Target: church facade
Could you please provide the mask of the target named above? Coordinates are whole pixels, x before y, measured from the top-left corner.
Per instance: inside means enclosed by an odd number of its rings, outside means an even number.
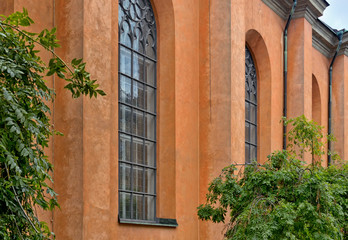
[[[329,5],[326,0],[70,0],[6,0],[0,2],[0,14],[8,14],[26,7],[36,24],[31,27],[35,31],[56,27],[61,46],[55,52],[66,61],[76,58],[83,58],[93,79],[98,79],[100,86],[106,93],[106,97],[72,99],[69,92],[64,89],[65,83],[56,77],[47,78],[48,84],[56,89],[57,96],[53,105],[52,124],[65,135],[53,137],[47,152],[54,165],[53,183],[61,208],[51,213],[43,213],[44,219],[49,222],[58,240],[117,239],[223,239],[223,224],[214,224],[198,220],[197,207],[204,202],[209,182],[219,174],[222,168],[232,163],[244,164],[256,159],[262,165],[272,151],[282,149],[284,144],[282,116],[295,117],[303,114],[323,126],[325,134],[332,132],[338,140],[329,149],[339,153],[343,159],[348,159],[348,32],[333,29],[318,19]],[[325,155],[322,161],[324,167],[332,163]],[[304,160],[310,163],[310,156]]]

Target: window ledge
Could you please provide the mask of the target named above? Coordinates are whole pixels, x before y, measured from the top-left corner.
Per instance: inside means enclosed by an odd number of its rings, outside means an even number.
[[[169,227],[176,228],[178,225],[176,219],[172,219],[158,218],[157,217],[155,221],[145,221],[129,219],[123,219],[119,218],[119,223],[124,224],[132,224],[139,225],[152,226],[165,227]]]

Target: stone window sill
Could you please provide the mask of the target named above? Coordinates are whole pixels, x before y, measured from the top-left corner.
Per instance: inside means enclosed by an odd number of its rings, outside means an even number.
[[[172,219],[158,218],[157,217],[155,221],[148,221],[129,219],[123,219],[119,218],[119,223],[124,224],[130,224],[139,225],[150,226],[167,227],[176,228],[178,225],[176,219]]]

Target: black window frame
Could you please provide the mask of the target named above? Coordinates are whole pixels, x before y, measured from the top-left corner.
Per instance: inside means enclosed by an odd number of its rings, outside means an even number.
[[[156,137],[157,133],[157,95],[157,39],[156,24],[153,10],[149,0],[137,0],[135,3],[128,0],[119,0],[119,15],[121,10],[124,16],[121,21],[119,19],[119,40],[118,49],[119,53],[118,86],[118,91],[119,97],[118,101],[119,115],[119,137],[119,157],[118,161],[119,169],[119,187],[118,191],[119,201],[119,220],[126,223],[133,222],[143,222],[154,223],[158,222],[156,217],[157,181],[156,177],[157,171],[156,155],[157,149],[157,141]],[[145,79],[146,65],[146,61],[152,61],[154,65],[153,84],[135,78],[133,74],[134,56],[139,55],[143,60],[143,69],[141,70]],[[121,60],[121,49],[125,49],[129,51],[131,57],[130,61],[131,69],[130,75],[122,72],[120,68]],[[130,90],[130,104],[121,100],[121,77],[129,78],[131,83]],[[121,139],[123,135],[130,138],[130,161],[125,161],[120,159],[122,148],[121,143]],[[121,165],[127,164],[130,168],[130,189],[122,189],[121,182]],[[122,107],[130,109],[131,122],[130,123],[130,131],[122,130],[120,113]],[[141,139],[143,149],[142,164],[135,163],[133,153],[134,139]],[[138,36],[131,30],[137,30],[137,27],[153,37],[153,42],[152,47],[155,55],[151,57],[146,54],[146,47],[148,43],[145,38],[148,35]],[[137,106],[133,104],[134,94],[134,87],[135,83],[143,86],[143,108]],[[121,194],[130,194],[130,217],[125,217],[121,214]],[[143,168],[142,179],[142,191],[137,191],[133,182],[133,178],[134,168]],[[143,126],[143,136],[134,132],[134,116],[137,117],[133,112],[138,112],[142,114]],[[145,164],[145,154],[146,142],[152,143],[154,148],[153,153],[153,166]],[[145,192],[146,181],[145,180],[146,171],[153,171],[154,176],[153,193]],[[142,216],[140,219],[135,217],[136,213],[133,204],[134,196],[142,196]],[[126,20],[129,27],[131,47],[121,41],[121,32],[124,31],[122,25]],[[146,98],[145,89],[149,89],[153,90],[154,98],[154,102],[153,111],[147,110],[145,106],[146,102]],[[153,219],[146,219],[145,200],[146,197],[153,197]],[[146,115],[151,116],[154,120],[153,138],[146,137]],[[143,43],[143,52],[135,49],[134,44],[134,40],[138,37]],[[127,4],[129,8],[122,6]],[[136,7],[140,11],[136,12]],[[133,14],[133,16],[131,12],[133,7]],[[134,13],[139,13],[135,16]]]
[[[257,136],[258,121],[257,112],[258,107],[257,82],[257,75],[256,66],[251,52],[247,45],[245,47],[245,163],[249,164],[253,161],[257,161],[257,147],[258,149],[257,141],[258,135]],[[253,107],[254,111],[251,110]]]

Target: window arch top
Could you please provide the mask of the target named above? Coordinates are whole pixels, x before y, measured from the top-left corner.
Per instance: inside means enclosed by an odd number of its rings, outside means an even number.
[[[157,55],[156,48],[157,41],[156,36],[156,23],[154,13],[151,4],[149,0],[119,0],[119,14],[118,18],[120,39],[119,37],[120,44],[124,45],[154,60],[156,60]]]

